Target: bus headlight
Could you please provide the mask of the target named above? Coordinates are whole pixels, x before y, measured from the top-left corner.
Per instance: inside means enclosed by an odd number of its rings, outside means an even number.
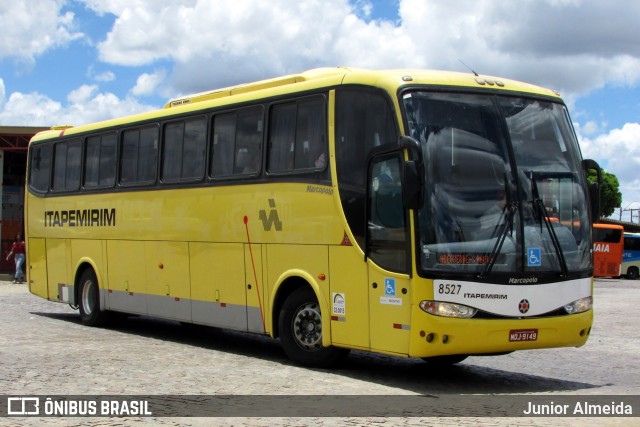
[[[565,311],[569,314],[574,314],[584,312],[590,310],[592,307],[592,298],[593,297],[589,296],[573,302],[564,306]]]
[[[439,316],[458,318],[472,318],[478,310],[464,305],[452,303],[424,300],[426,301],[421,301],[419,305],[422,310],[428,313]]]

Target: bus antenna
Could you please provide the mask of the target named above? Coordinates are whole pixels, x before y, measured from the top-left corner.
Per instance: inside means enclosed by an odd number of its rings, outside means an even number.
[[[476,77],[479,77],[479,74],[470,67],[460,59],[458,59],[458,61],[471,71]]]

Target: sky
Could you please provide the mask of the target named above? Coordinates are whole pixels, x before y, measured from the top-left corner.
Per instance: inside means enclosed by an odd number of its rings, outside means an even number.
[[[328,66],[347,66],[373,69],[420,68],[469,72],[469,67],[479,73],[516,79],[558,90],[568,105],[584,157],[596,160],[607,172],[617,175],[623,198],[621,219],[629,221],[631,208],[640,207],[640,1],[616,0],[229,0],[1,0],[0,15],[0,126],[49,126],[65,124],[78,125],[160,108],[169,99],[188,94]]]

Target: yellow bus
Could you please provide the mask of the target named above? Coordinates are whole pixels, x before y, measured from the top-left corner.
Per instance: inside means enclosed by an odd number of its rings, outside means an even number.
[[[457,363],[469,355],[503,354],[517,350],[583,345],[589,336],[592,320],[591,212],[598,210],[585,179],[585,167],[597,169],[597,163],[582,159],[565,104],[554,91],[510,80],[460,73],[415,70],[373,71],[339,67],[321,69],[174,99],[161,110],[84,126],[55,128],[35,135],[29,146],[26,222],[30,292],[78,308],[82,324],[98,326],[113,312],[151,316],[278,337],[287,355],[301,366],[328,366],[355,349],[423,359],[434,364]]]

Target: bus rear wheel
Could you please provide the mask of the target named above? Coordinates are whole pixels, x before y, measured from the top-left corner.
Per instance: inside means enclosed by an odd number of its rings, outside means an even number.
[[[99,286],[95,274],[92,269],[87,269],[81,275],[79,283],[79,299],[78,303],[81,323],[88,326],[101,326],[107,321],[107,312],[100,310],[100,305]]]
[[[296,290],[286,298],[279,316],[279,323],[280,339],[284,350],[288,357],[300,365],[312,367],[326,367],[334,364],[346,357],[348,350],[335,347],[322,347],[322,317],[319,305],[314,292],[307,286]]]
[[[639,269],[636,267],[630,267],[627,271],[626,278],[629,280],[637,280],[639,276]]]

